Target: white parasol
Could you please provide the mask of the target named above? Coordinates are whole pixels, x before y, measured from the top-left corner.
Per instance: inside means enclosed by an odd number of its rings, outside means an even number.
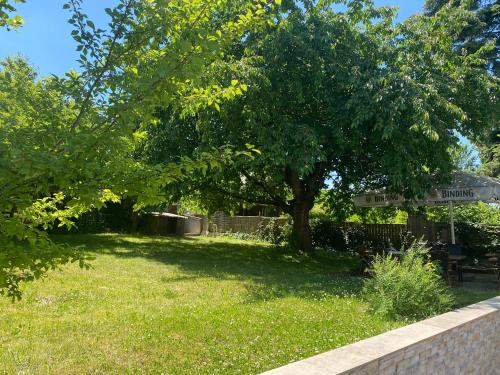
[[[408,205],[417,206],[448,205],[450,213],[450,222],[452,239],[452,243],[455,244],[455,233],[453,213],[453,205],[458,204],[475,203],[473,202],[500,203],[500,180],[492,177],[474,175],[470,173],[458,172],[453,175],[451,184],[433,187],[430,191],[423,199],[407,200],[402,195],[389,193],[386,189],[371,191],[359,195],[353,198],[354,204],[359,207],[377,207],[400,206]]]

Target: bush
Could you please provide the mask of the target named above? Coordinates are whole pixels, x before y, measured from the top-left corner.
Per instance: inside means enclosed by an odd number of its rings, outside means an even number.
[[[346,245],[348,250],[354,250],[360,246],[366,244],[367,240],[366,232],[364,227],[360,225],[356,225],[354,226],[349,226],[343,229],[344,231],[344,235],[346,239]]]
[[[488,225],[460,222],[456,224],[456,229],[459,240],[463,247],[464,255],[466,255],[470,258],[479,258],[484,257],[486,253],[498,251],[500,250],[500,225]]]
[[[355,249],[366,241],[366,236],[362,226],[348,226],[344,228],[341,224],[321,216],[312,219],[311,223],[312,241],[315,248],[331,249],[339,251],[346,251]]]
[[[312,243],[314,248],[332,249],[340,251],[347,251],[347,242],[345,234],[341,226],[331,220],[320,218],[315,218],[311,220],[311,227]]]
[[[78,233],[82,234],[110,232],[125,233],[134,233],[136,230],[134,221],[137,217],[137,213],[134,213],[132,201],[126,199],[120,203],[109,203],[104,207],[87,212],[83,214],[75,220],[75,226],[69,230],[65,227],[56,227],[50,232],[54,234]]]
[[[447,311],[453,306],[454,300],[452,295],[440,274],[439,266],[429,261],[429,249],[414,242],[407,251],[403,249],[402,260],[390,255],[377,255],[373,260],[370,271],[372,277],[364,282],[363,294],[375,313],[395,318],[423,319]]]
[[[226,232],[222,233],[217,233],[216,236],[219,237],[231,238],[233,239],[245,241],[257,241],[261,240],[257,235],[252,233],[234,232]]]
[[[275,245],[281,245],[289,242],[291,231],[291,226],[287,223],[283,223],[283,219],[273,218],[266,222],[264,221],[259,224],[256,235],[260,239],[264,241],[269,242]]]

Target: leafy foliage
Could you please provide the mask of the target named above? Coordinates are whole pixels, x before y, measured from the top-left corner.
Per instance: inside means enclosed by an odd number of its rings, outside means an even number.
[[[51,234],[83,234],[111,232],[116,233],[137,233],[139,222],[140,224],[139,213],[134,211],[134,200],[126,198],[117,203],[109,202],[103,207],[98,209],[93,209],[83,214],[77,218],[73,219],[73,224],[70,228],[66,227],[55,226],[48,232]]]
[[[494,0],[476,0],[468,2],[463,2],[456,0],[427,0],[425,4],[426,11],[430,14],[434,14],[444,8],[448,7],[458,7],[463,3],[475,14],[475,18],[457,35],[455,44],[457,53],[462,53],[463,50],[470,52],[478,51],[486,45],[491,46],[485,54],[485,58],[482,63],[483,68],[495,76],[499,78],[500,70],[499,57],[500,49],[500,39],[499,35],[500,25],[500,5],[498,1]],[[498,127],[498,123],[494,123],[491,128],[486,130],[482,136],[474,139],[480,151],[482,165],[480,170],[486,174],[495,177],[500,176],[500,135]]]
[[[461,222],[480,224],[500,225],[500,207],[497,205],[488,204],[481,202],[473,204],[460,205],[454,206],[454,216],[456,221]],[[428,220],[436,222],[449,222],[449,208],[444,206],[438,206],[434,207],[426,207],[426,215]]]
[[[236,240],[247,241],[261,241],[261,239],[258,235],[253,233],[235,232],[224,232],[223,233],[219,233],[218,232],[217,237],[234,239]]]
[[[477,168],[479,161],[477,154],[478,149],[471,144],[464,143],[452,148],[450,152],[454,161],[456,169],[459,171],[474,172]]]
[[[13,3],[24,3],[26,0],[0,0],[0,28],[5,26],[8,30],[17,28],[23,25],[23,19],[18,14],[13,17],[10,16],[10,13],[16,11],[16,9]]]
[[[68,72],[65,77],[39,78],[26,61],[18,58],[2,62],[0,70],[0,165],[3,172],[0,176],[0,293],[19,298],[19,282],[43,276],[48,269],[69,261],[79,261],[82,266],[87,263],[79,251],[58,250],[45,233],[55,225],[71,227],[73,219],[94,208],[101,208],[107,202],[117,202],[123,197],[134,197],[136,209],[166,201],[162,191],[165,185],[181,180],[195,170],[218,169],[224,161],[250,154],[247,150],[236,154],[230,147],[212,148],[198,154],[196,160],[185,157],[175,163],[155,165],[133,158],[137,145],[144,137],[142,126],[149,124],[158,107],[167,105],[195,109],[234,98],[241,89],[239,83],[232,81],[225,86],[200,80],[206,69],[220,59],[226,45],[267,23],[269,10],[274,2],[257,1],[240,1],[237,11],[229,17],[224,16],[224,8],[228,1],[176,1],[120,0],[114,9],[105,9],[111,20],[106,30],[97,28],[83,11],[80,0],[72,0],[63,7],[71,11],[69,22],[74,27],[72,34],[80,54],[79,62],[82,73]],[[0,1],[0,12],[14,10],[6,1]],[[0,22],[5,23],[5,12],[0,14]]]
[[[342,228],[339,224],[327,219],[321,220],[316,218],[311,220],[312,242],[314,247],[317,248],[331,249],[339,251],[345,251],[347,248],[345,234]]]
[[[281,245],[289,243],[289,238],[291,230],[290,225],[282,221],[275,218],[271,218],[268,223],[262,221],[257,230],[257,234],[258,238],[262,240],[270,243],[276,245]]]
[[[462,49],[469,51],[476,51],[486,44],[491,44],[495,47],[488,53],[486,61],[486,68],[493,72],[497,77],[499,74],[499,64],[498,57],[500,50],[500,42],[498,35],[500,24],[500,6],[496,0],[475,0],[466,2],[457,0],[426,0],[424,8],[428,14],[434,14],[446,7],[457,7],[465,5],[477,15],[457,36],[457,50]]]
[[[500,129],[496,129],[491,132],[489,136],[485,141],[481,142],[479,146],[481,158],[482,163],[480,168],[481,172],[485,174],[493,177],[500,178]]]
[[[311,220],[312,241],[315,248],[329,249],[339,251],[353,251],[367,239],[362,227],[349,226],[345,227],[340,223],[323,216],[314,216]]]
[[[376,255],[373,261],[371,271],[371,278],[365,281],[363,292],[366,299],[377,314],[393,317],[415,319],[423,319],[449,310],[454,302],[453,297],[441,277],[438,266],[428,260],[428,249],[414,242],[411,247],[406,250],[401,261],[396,257],[389,255]]]
[[[500,251],[500,225],[487,225],[468,222],[456,222],[456,228],[459,238],[464,250],[464,254],[468,256],[470,260],[484,258],[486,253],[492,253],[490,252]]]
[[[19,297],[18,282],[39,277],[58,264],[70,261],[84,261],[83,257],[76,252],[62,249],[58,252],[56,247],[48,239],[44,230],[49,228],[56,219],[64,225],[70,225],[69,218],[77,216],[84,211],[85,193],[80,200],[66,201],[66,195],[57,189],[64,186],[76,192],[80,188],[74,178],[79,175],[81,165],[76,158],[69,164],[67,144],[78,140],[64,129],[63,125],[74,113],[71,105],[65,102],[64,98],[51,79],[35,82],[36,75],[25,61],[18,59],[8,59],[1,64],[0,77],[0,124],[0,164],[2,171],[0,178],[0,294],[7,294],[13,297]],[[107,192],[96,193],[95,199],[97,204],[103,201]],[[87,159],[90,164],[96,160]],[[84,161],[80,154],[80,163]],[[61,143],[65,139],[68,143]]]

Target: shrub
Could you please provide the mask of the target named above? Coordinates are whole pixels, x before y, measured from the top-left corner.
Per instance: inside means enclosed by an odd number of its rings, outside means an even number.
[[[49,232],[54,234],[77,233],[85,234],[94,233],[112,232],[123,233],[132,233],[136,231],[134,220],[138,217],[133,208],[133,202],[127,199],[122,202],[118,203],[109,203],[104,207],[87,212],[83,214],[74,221],[75,225],[69,230],[65,227],[60,227],[56,226]]]
[[[331,220],[320,218],[313,218],[311,221],[311,231],[313,247],[317,248],[330,249],[341,251],[347,251],[347,242],[345,234],[341,226]]]
[[[471,258],[480,258],[485,256],[485,253],[499,251],[500,249],[500,225],[486,225],[462,222],[460,222],[455,224],[460,243],[463,244],[464,254]]]
[[[367,240],[366,231],[364,227],[360,225],[356,225],[354,226],[349,226],[343,229],[344,230],[344,234],[346,241],[346,245],[348,250],[354,250],[360,246],[366,244]]]
[[[282,219],[273,218],[266,222],[264,221],[259,224],[256,235],[260,239],[264,241],[269,242],[275,245],[280,245],[288,243],[290,236],[291,232],[291,228],[288,223],[284,223]]]
[[[225,232],[223,233],[217,233],[216,236],[219,237],[231,238],[233,239],[245,241],[257,241],[261,239],[255,234],[251,233],[235,232]]]
[[[447,311],[453,306],[454,301],[453,297],[441,276],[437,265],[429,261],[429,249],[414,242],[407,251],[403,249],[403,255],[401,260],[391,255],[376,255],[373,261],[370,272],[372,277],[364,282],[363,294],[375,313],[395,318],[421,319]]]
[[[318,216],[311,219],[311,223],[312,241],[315,248],[331,249],[339,251],[343,251],[354,250],[360,245],[366,242],[366,235],[362,226],[350,226],[344,227],[340,224],[323,216]]]

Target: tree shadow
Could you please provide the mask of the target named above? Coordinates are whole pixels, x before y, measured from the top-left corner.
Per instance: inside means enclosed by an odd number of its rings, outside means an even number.
[[[161,278],[164,283],[171,283],[205,277],[223,280],[241,280],[248,281],[246,302],[250,303],[293,296],[303,299],[323,299],[335,296],[344,297],[359,295],[363,281],[358,277],[347,276],[357,265],[357,260],[345,254],[319,252],[311,256],[298,255],[279,248],[263,244],[227,241],[219,238],[202,239],[189,237],[159,237],[107,235],[58,236],[55,240],[73,245],[85,244],[86,251],[96,254],[106,254],[123,258],[140,257],[156,262],[177,266],[185,275]]]

